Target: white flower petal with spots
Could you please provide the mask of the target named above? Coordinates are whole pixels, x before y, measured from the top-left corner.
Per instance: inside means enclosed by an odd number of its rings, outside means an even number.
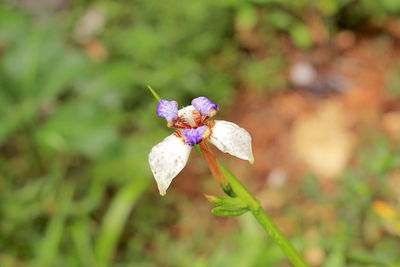
[[[209,140],[210,142],[223,152],[228,153],[232,155],[242,159],[247,160],[252,164],[254,161],[251,144],[251,136],[246,130],[231,122],[220,120],[214,120],[215,124],[212,129],[212,133]]]
[[[172,134],[164,139],[162,142],[154,146],[151,151],[149,155],[149,164],[157,183],[159,191],[161,195],[165,195],[167,189],[172,181],[179,173],[183,169],[186,164],[191,150],[191,146],[187,145],[183,140],[176,136],[177,135]]]

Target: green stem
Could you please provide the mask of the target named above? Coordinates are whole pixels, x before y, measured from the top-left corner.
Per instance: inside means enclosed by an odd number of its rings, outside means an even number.
[[[260,203],[243,185],[222,163],[218,162],[218,163],[222,170],[228,180],[234,194],[247,204],[249,208],[253,215],[260,224],[277,245],[279,246],[294,266],[299,267],[309,267],[301,255],[294,247],[291,243],[279,229],[273,221],[262,208]],[[194,148],[204,157],[197,144]]]
[[[302,267],[309,266],[305,261],[301,255],[294,247],[291,243],[279,229],[273,221],[266,213],[262,208],[259,201],[250,193],[246,189],[236,177],[223,165],[219,163],[222,169],[229,181],[231,185],[233,190],[238,197],[248,204],[249,208],[253,215],[260,224],[277,245],[281,248],[293,265],[297,267]]]

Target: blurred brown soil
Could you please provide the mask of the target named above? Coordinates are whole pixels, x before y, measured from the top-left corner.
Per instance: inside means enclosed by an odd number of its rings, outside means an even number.
[[[241,164],[232,164],[233,173],[244,173],[243,177],[256,177],[259,188],[263,188],[270,173],[277,168],[283,169],[291,181],[297,179],[299,175],[309,170],[304,157],[311,156],[306,150],[303,154],[299,149],[312,150],[314,146],[319,146],[321,150],[320,164],[322,168],[330,164],[323,157],[324,148],[327,156],[336,151],[330,151],[338,145],[340,150],[350,150],[346,146],[353,148],[363,129],[379,129],[388,109],[400,111],[400,106],[392,101],[386,101],[385,92],[385,72],[398,57],[396,49],[386,44],[383,48],[370,40],[360,40],[357,45],[345,51],[336,51],[332,52],[332,48],[318,49],[312,52],[309,56],[311,62],[317,62],[320,57],[327,58],[319,69],[332,74],[344,80],[343,91],[320,96],[307,91],[294,88],[285,92],[266,96],[260,95],[251,90],[243,90],[238,96],[231,113],[227,119],[233,121],[248,130],[252,135],[255,160],[254,168]],[[308,147],[298,148],[294,147],[293,140],[297,130],[302,125],[309,125],[302,128],[306,129],[296,138],[300,138],[299,143],[307,143]],[[395,123],[397,118],[392,112],[392,118],[385,120]],[[337,134],[331,138],[333,131],[342,131],[344,134]],[[353,150],[349,155],[340,155],[347,158],[346,163],[350,160]],[[353,140],[340,142],[340,138],[347,138]],[[331,176],[337,176],[344,166]],[[253,169],[254,175],[247,170]]]

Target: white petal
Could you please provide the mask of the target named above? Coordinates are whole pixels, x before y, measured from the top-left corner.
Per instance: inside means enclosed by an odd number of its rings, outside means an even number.
[[[228,153],[232,155],[242,159],[247,160],[252,164],[254,161],[251,144],[251,136],[246,130],[231,122],[219,120],[214,120],[215,124],[211,130],[212,133],[209,140],[210,142],[223,152]]]
[[[162,142],[154,146],[151,151],[149,155],[149,163],[152,171],[157,183],[159,191],[161,195],[165,195],[166,191],[169,186],[171,182],[179,173],[183,169],[187,162],[190,153],[191,147],[185,143],[179,138],[173,134],[164,139]]]
[[[196,125],[195,119],[195,115],[196,113],[198,117],[200,115],[194,107],[195,106],[191,105],[183,108],[178,111],[178,117],[183,117],[184,119],[190,126],[195,127]]]

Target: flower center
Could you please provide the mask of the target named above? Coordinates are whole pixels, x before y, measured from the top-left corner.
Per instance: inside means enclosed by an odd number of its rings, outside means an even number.
[[[178,105],[176,101],[160,100],[158,104],[157,113],[159,116],[163,117],[168,121],[167,126],[178,129],[175,134],[178,137],[191,146],[198,144],[210,136],[214,125],[212,121],[208,122],[207,121],[210,117],[214,116],[219,108],[218,106],[205,97],[199,97],[192,100],[192,105],[178,110]]]
[[[187,129],[183,130],[184,135],[186,140],[186,143],[191,146],[193,146],[200,143],[201,142],[206,138],[209,136],[210,132],[209,128],[206,126],[200,126],[200,127],[193,129]]]

